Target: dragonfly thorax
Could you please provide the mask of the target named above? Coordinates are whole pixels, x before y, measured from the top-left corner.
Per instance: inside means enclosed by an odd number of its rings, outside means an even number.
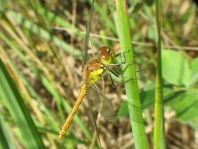
[[[94,59],[90,61],[89,62],[85,67],[84,76],[86,77],[84,78],[87,82],[88,80],[88,83],[92,85],[93,84],[97,82],[101,77],[101,76],[104,72],[104,66],[98,59]]]

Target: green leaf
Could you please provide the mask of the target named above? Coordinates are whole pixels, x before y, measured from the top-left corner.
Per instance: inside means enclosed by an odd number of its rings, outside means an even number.
[[[154,26],[148,26],[148,35],[147,35],[150,40],[155,40],[156,37],[155,28],[152,27]]]
[[[142,107],[144,109],[145,109],[151,105],[153,104],[154,100],[154,87],[153,89],[145,90],[141,92]]]
[[[117,116],[119,118],[125,117],[129,117],[128,104],[127,100],[126,102],[125,100],[121,105],[118,111]]]
[[[1,133],[0,138],[1,145],[3,149],[16,149],[16,147],[14,143],[9,130],[6,124],[6,123],[0,115],[0,135]]]
[[[25,148],[32,149],[37,148],[41,149],[45,148],[41,138],[41,136],[38,132],[36,127],[26,106],[22,97],[18,89],[7,70],[4,64],[0,58],[0,83],[1,81],[0,88],[0,95],[6,104],[6,106],[8,109],[13,119],[17,125],[20,131],[21,137],[22,135],[24,146],[25,144]]]
[[[198,82],[198,66],[197,68],[198,64],[198,58],[194,58],[196,59],[193,59],[191,63],[191,67],[192,71],[191,76],[188,82],[187,86],[191,86]]]
[[[193,59],[191,63],[192,71],[194,73],[198,73],[198,66],[197,68],[198,64],[198,58],[194,58],[196,59]]]
[[[174,109],[180,121],[185,122],[190,120],[196,117],[198,118],[198,92],[196,91],[189,91],[181,93],[179,95],[175,97],[170,101],[167,104]]]
[[[149,7],[150,6],[154,3],[154,0],[147,0],[146,3]]]
[[[187,85],[188,83],[189,77],[190,79],[191,72],[188,60],[184,57],[184,55],[180,52],[169,50],[165,50],[162,52],[162,56],[163,72],[163,78],[168,82],[175,85]]]
[[[134,13],[138,12],[143,6],[144,4],[143,0],[133,0],[132,3],[132,5],[131,12]]]

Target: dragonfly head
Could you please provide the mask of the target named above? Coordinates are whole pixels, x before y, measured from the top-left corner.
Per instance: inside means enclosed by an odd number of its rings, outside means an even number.
[[[100,47],[99,50],[99,56],[100,60],[102,63],[102,64],[106,65],[111,64],[115,55],[114,50],[113,48],[105,47]]]

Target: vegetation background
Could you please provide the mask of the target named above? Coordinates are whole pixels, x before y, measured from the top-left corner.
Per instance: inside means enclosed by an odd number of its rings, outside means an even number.
[[[85,100],[81,106],[68,133],[63,141],[58,140],[58,133],[75,100],[78,95],[81,81],[82,81],[82,58],[86,28],[86,24],[89,18],[91,5],[90,0],[74,0],[70,1],[54,0],[18,0],[14,1],[8,0],[0,0],[0,7],[0,114],[0,140],[2,149],[9,148],[66,148],[70,149],[75,148],[98,148],[96,136],[94,136],[94,129],[87,108],[87,101]],[[161,2],[162,30],[162,58],[164,86],[166,141],[168,149],[196,149],[198,145],[198,61],[198,28],[198,9],[195,1],[185,0],[167,0]],[[135,57],[137,69],[138,83],[141,90],[142,107],[144,111],[145,126],[150,146],[152,147],[154,113],[153,109],[156,56],[156,40],[155,7],[153,0],[143,1],[135,0],[127,1],[129,18],[131,29],[132,43],[135,50]],[[127,149],[134,147],[134,141],[131,132],[125,93],[123,85],[116,85],[116,88],[112,86],[112,81],[106,76],[101,84],[104,93],[107,98],[111,100],[117,113],[117,118],[116,123],[109,122],[101,117],[98,126],[101,144],[103,148]],[[113,1],[107,1],[101,0],[95,2],[90,39],[89,51],[90,55],[101,46],[115,47],[119,43],[114,19],[115,7]]]

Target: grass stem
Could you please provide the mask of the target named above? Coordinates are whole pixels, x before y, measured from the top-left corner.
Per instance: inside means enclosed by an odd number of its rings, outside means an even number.
[[[160,2],[159,0],[155,0],[156,12],[156,17],[157,35],[157,60],[156,77],[156,81],[155,98],[155,114],[154,131],[154,149],[165,149],[166,147],[165,148],[164,130],[164,121],[163,98],[163,89],[162,72],[161,54],[161,26],[160,9]]]
[[[116,0],[116,21],[117,29],[119,37],[121,49],[123,54],[126,59],[126,63],[124,64],[123,69],[127,67],[127,68],[124,72],[124,80],[130,80],[125,83],[126,94],[128,99],[128,104],[130,119],[131,124],[134,138],[135,142],[135,145],[136,149],[148,149],[148,144],[145,132],[143,120],[142,115],[142,110],[141,106],[139,90],[137,82],[136,72],[136,68],[134,64],[134,51],[132,47],[131,40],[130,29],[128,17],[127,13],[126,2],[125,0]]]

